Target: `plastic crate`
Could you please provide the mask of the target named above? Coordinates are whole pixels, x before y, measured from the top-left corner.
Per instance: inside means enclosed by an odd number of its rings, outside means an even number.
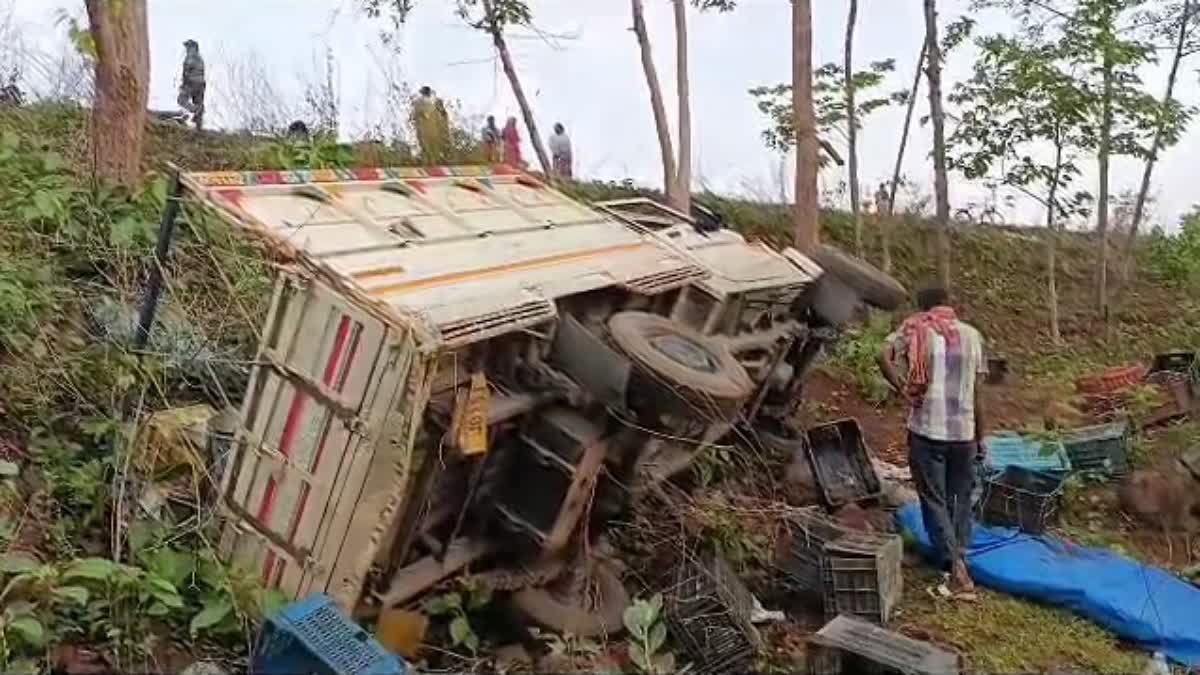
[[[1149,413],[1141,422],[1143,427],[1150,427],[1173,421],[1188,416],[1193,406],[1193,389],[1189,375],[1170,371],[1163,371],[1152,374],[1147,378],[1147,382],[1158,387],[1166,400],[1163,404]]]
[[[314,594],[303,600],[288,605],[266,620],[257,639],[249,670],[253,675],[295,675],[300,672],[321,675],[404,675],[408,672],[407,664],[399,657],[390,653],[366,631],[342,614],[330,598],[323,594]]]
[[[750,620],[754,605],[753,597],[725,560],[716,554],[700,560],[690,556],[679,566],[675,583],[665,594],[664,611],[671,634],[700,673],[715,674],[747,672],[761,644],[760,636]]]
[[[1067,473],[1072,467],[1067,454],[1061,443],[1052,443],[1053,448],[1047,452],[1045,442],[1022,436],[1014,432],[1003,432],[985,437],[984,443],[988,454],[987,468],[994,471],[1001,471],[1010,466],[1017,466],[1038,471]]]
[[[992,478],[985,484],[982,505],[982,520],[987,524],[1014,527],[1033,534],[1040,534],[1056,520],[1063,487],[1063,476],[1031,470],[1014,465],[1008,467],[1000,474]]]
[[[817,484],[827,505],[834,508],[878,497],[882,491],[882,485],[871,462],[858,420],[846,419],[811,428],[805,432],[804,440]]]
[[[1151,372],[1171,371],[1190,375],[1194,373],[1197,367],[1197,353],[1193,351],[1176,351],[1156,354],[1152,363]]]
[[[894,535],[880,535],[857,532],[826,544],[825,552],[823,600],[826,616],[850,615],[879,624],[886,624],[900,600],[903,590],[902,564],[903,546],[901,537]]]
[[[1076,389],[1081,395],[1111,397],[1142,382],[1148,373],[1148,369],[1140,363],[1131,363],[1113,367],[1081,377],[1076,380]]]
[[[809,675],[890,675],[897,673],[908,675],[955,675],[961,672],[960,657],[955,653],[846,616],[838,616],[810,638],[807,647],[807,662]]]
[[[1009,366],[1007,358],[999,355],[991,355],[987,359],[988,372],[984,381],[988,384],[996,385],[1004,383],[1007,378],[1009,371]]]
[[[825,548],[827,544],[850,535],[853,531],[835,522],[817,509],[807,509],[787,516],[783,524],[784,530],[778,538],[774,566],[783,573],[796,589],[824,597],[824,584]]]
[[[1122,421],[1109,424],[1092,426],[1075,429],[1065,433],[1061,440],[1073,470],[1098,472],[1113,475],[1123,475],[1129,471],[1128,455],[1132,440],[1131,435],[1131,428],[1128,422]]]

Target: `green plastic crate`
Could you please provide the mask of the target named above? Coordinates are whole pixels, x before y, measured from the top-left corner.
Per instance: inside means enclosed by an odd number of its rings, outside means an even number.
[[[1129,472],[1129,453],[1132,442],[1132,430],[1127,421],[1085,427],[1072,430],[1064,434],[1061,440],[1069,458],[1073,470],[1103,473],[1110,475],[1123,475]]]

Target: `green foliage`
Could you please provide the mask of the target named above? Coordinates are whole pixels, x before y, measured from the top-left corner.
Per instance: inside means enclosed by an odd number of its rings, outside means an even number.
[[[1055,216],[1085,216],[1091,195],[1083,191],[1071,193],[1069,187],[1080,174],[1076,152],[1091,143],[1088,113],[1089,99],[1063,65],[1064,55],[1059,45],[1038,43],[1001,36],[989,36],[976,41],[979,51],[972,78],[958,85],[949,100],[963,107],[959,122],[949,140],[952,149],[951,166],[962,171],[968,179],[989,179],[1020,189],[1054,210]],[[1047,143],[1055,150],[1047,160],[1031,151],[1034,144]],[[1045,196],[1029,192],[1040,187]]]
[[[628,651],[630,659],[640,672],[656,675],[664,675],[676,671],[674,654],[663,650],[667,637],[667,628],[663,611],[661,594],[655,594],[649,600],[637,598],[623,613],[623,623],[629,634],[627,641]]]
[[[491,589],[464,581],[459,591],[454,591],[435,596],[426,601],[423,606],[425,612],[434,617],[443,617],[449,620],[448,629],[451,645],[455,648],[465,648],[471,656],[476,656],[482,643],[470,620],[470,614],[485,609],[493,599]]]
[[[814,106],[819,133],[826,134],[836,132],[845,137],[846,133],[847,109],[845,95],[846,84],[843,67],[830,62],[814,71]],[[762,134],[768,148],[786,153],[795,143],[795,131],[793,125],[792,85],[781,84],[753,88],[748,91],[756,100],[758,109],[767,117],[769,126]],[[856,119],[860,129],[869,115],[890,105],[907,103],[908,91],[901,91],[884,95],[870,95],[871,91],[880,87],[895,69],[895,60],[889,59],[872,63],[867,70],[855,72],[849,84],[857,94],[864,94],[856,103]]]
[[[705,447],[693,463],[693,469],[696,473],[701,487],[708,487],[718,479],[732,463],[734,450],[731,446],[714,444]]]
[[[314,134],[306,138],[297,138],[285,137],[271,143],[265,150],[265,160],[268,165],[284,169],[330,169],[347,168],[353,162],[354,152],[350,145],[338,142],[335,136],[324,134]]]
[[[856,384],[863,397],[874,405],[883,405],[892,395],[892,390],[880,372],[877,359],[884,342],[891,331],[889,318],[887,314],[872,313],[864,325],[848,330],[838,341],[832,350],[830,362],[833,367],[850,376]]]
[[[59,289],[53,285],[52,272],[43,261],[21,258],[0,250],[0,350],[10,355],[18,354],[29,348],[42,329],[45,317],[59,308]]]
[[[1149,238],[1142,257],[1142,266],[1157,278],[1191,288],[1200,288],[1200,207],[1194,207],[1192,211],[1182,218],[1179,232],[1170,236],[1166,235],[1160,230],[1153,232]]]

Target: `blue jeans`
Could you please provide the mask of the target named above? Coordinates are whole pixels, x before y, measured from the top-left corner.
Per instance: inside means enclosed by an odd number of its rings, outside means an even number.
[[[971,495],[975,474],[974,462],[977,446],[974,441],[962,442],[935,441],[911,432],[909,436],[909,464],[920,501],[923,522],[933,548],[936,562],[943,570],[948,570],[953,562],[963,557],[971,536]]]

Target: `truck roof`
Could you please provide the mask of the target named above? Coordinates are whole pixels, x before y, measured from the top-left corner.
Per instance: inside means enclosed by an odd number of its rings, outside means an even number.
[[[538,180],[504,166],[190,173],[180,176],[185,187],[235,225],[259,235],[281,253],[304,262],[361,301],[390,311],[393,319],[422,322],[429,338],[441,345],[465,344],[554,318],[556,298],[615,285],[646,295],[686,285],[706,277],[708,272],[687,253],[654,236],[571,199]]]
[[[727,229],[701,231],[694,219],[667,206],[645,198],[602,201],[595,205],[598,209],[652,232],[675,247],[683,249],[709,271],[709,276],[695,283],[698,287],[717,298],[765,289],[798,289],[814,283],[822,274],[821,266],[791,247],[782,253],[761,242],[747,242],[742,235]]]

